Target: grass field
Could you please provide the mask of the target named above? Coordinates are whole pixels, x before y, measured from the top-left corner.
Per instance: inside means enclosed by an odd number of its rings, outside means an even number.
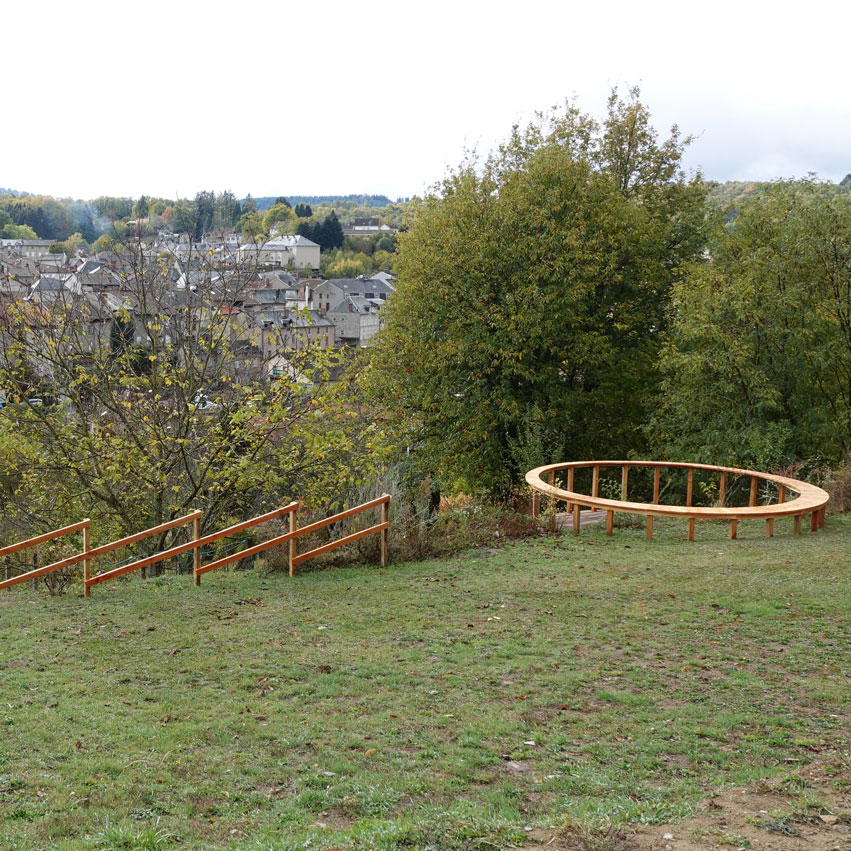
[[[3,645],[0,668],[0,846],[4,849],[288,849],[505,848],[551,830],[563,847],[618,848],[613,829],[626,824],[674,824],[696,813],[709,794],[789,773],[818,759],[836,795],[849,795],[851,707],[851,521],[831,516],[824,532],[793,537],[783,522],[774,540],[762,537],[762,524],[741,524],[739,541],[728,541],[725,526],[698,526],[698,541],[688,544],[683,524],[657,522],[655,541],[647,543],[641,529],[617,529],[610,539],[600,529],[471,551],[440,561],[320,570],[291,580],[282,574],[257,571],[210,574],[198,590],[186,575],[97,585],[91,597],[48,597],[24,587],[0,594]],[[829,814],[832,805],[801,783],[801,806]]]

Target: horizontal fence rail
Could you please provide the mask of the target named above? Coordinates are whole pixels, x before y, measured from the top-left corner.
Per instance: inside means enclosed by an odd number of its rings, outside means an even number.
[[[36,536],[25,541],[0,548],[0,557],[4,557],[74,533],[79,531],[83,531],[83,553],[42,567],[33,569],[15,577],[7,578],[0,583],[0,590],[29,580],[33,580],[80,561],[87,560],[88,556],[86,552],[90,545],[90,519],[86,519],[62,528]]]
[[[647,538],[652,539],[654,516],[679,517],[688,520],[688,540],[694,540],[695,522],[699,519],[726,520],[730,525],[730,539],[736,539],[739,519],[762,519],[766,520],[766,536],[773,537],[775,519],[792,516],[794,533],[800,534],[802,517],[811,514],[811,530],[816,531],[824,525],[825,509],[830,497],[826,491],[809,483],[779,475],[735,468],[679,462],[603,460],[550,464],[533,469],[526,474],[525,479],[535,492],[533,514],[538,514],[540,493],[567,504],[569,514],[573,514],[573,532],[580,532],[580,507],[606,511],[606,534],[612,534],[614,512],[647,515]],[[660,503],[662,470],[685,470],[687,476],[685,505]],[[629,469],[638,467],[653,468],[653,503],[628,501]],[[718,498],[714,506],[693,506],[695,470],[719,475]],[[621,467],[621,500],[599,497],[601,469]],[[730,475],[749,478],[748,506],[725,505]],[[758,506],[758,492],[760,481],[777,485],[777,503]],[[575,471],[591,469],[591,494],[578,493],[575,489]],[[565,470],[567,474],[567,488],[556,487],[555,475]]]
[[[296,565],[372,534],[380,533],[380,563],[383,568],[387,563],[390,495],[385,495],[299,528],[297,524],[296,514],[301,505],[296,501],[204,536],[200,535],[202,511],[198,510],[112,542],[91,549],[89,519],[1,548],[0,556],[12,554],[79,531],[83,532],[83,551],[53,563],[0,582],[0,590],[82,562],[84,594],[88,597],[93,586],[191,551],[193,555],[193,577],[195,586],[200,585],[200,577],[204,574],[283,544],[289,543],[289,575],[294,577]],[[93,559],[157,534],[161,534],[189,523],[193,525],[193,536],[191,540],[94,575],[90,572]],[[203,564],[202,559],[203,546],[289,514],[290,531]],[[381,508],[381,521],[376,524],[300,554],[296,551],[296,539],[374,508]]]

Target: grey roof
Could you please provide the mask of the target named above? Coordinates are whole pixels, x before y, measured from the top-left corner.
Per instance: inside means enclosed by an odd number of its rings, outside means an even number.
[[[330,314],[346,314],[352,312],[360,314],[369,314],[374,312],[373,306],[369,300],[363,297],[357,296],[347,296],[341,303],[327,312]],[[354,309],[350,310],[349,305]]]

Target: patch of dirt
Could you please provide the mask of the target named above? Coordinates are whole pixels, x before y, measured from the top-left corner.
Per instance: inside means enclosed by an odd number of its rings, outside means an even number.
[[[786,776],[760,781],[744,788],[739,787],[728,789],[704,801],[700,813],[679,823],[653,826],[632,825],[616,830],[595,830],[573,826],[561,832],[534,830],[529,835],[531,842],[524,846],[525,851],[678,851],[746,851],[847,851],[851,846],[851,760],[846,757],[826,757]]]

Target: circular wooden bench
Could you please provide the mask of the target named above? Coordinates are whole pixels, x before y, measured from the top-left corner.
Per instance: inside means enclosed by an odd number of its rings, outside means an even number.
[[[603,460],[550,464],[535,468],[525,475],[526,482],[534,489],[533,513],[538,514],[540,493],[567,504],[569,513],[573,513],[573,531],[579,533],[579,509],[583,507],[607,512],[606,533],[612,535],[614,512],[647,515],[647,538],[652,539],[654,516],[678,517],[688,520],[688,540],[694,540],[695,521],[699,519],[726,520],[730,525],[730,539],[736,539],[739,520],[762,519],[766,520],[766,536],[773,536],[775,519],[785,517],[794,517],[794,533],[800,535],[803,515],[811,514],[811,530],[815,531],[824,526],[825,507],[830,494],[815,485],[784,476],[728,467],[678,462]],[[687,470],[687,489],[685,505],[659,503],[662,470]],[[653,503],[628,501],[629,470],[636,467],[653,468]],[[693,506],[695,471],[719,473],[718,504],[711,506]],[[724,506],[729,476],[750,477],[748,506]],[[600,469],[621,467],[621,500],[599,497]],[[757,505],[759,482],[774,483],[777,487],[777,502],[766,505]],[[591,494],[574,491],[575,471],[590,468],[592,472]],[[566,470],[566,488],[556,486],[556,475]]]

